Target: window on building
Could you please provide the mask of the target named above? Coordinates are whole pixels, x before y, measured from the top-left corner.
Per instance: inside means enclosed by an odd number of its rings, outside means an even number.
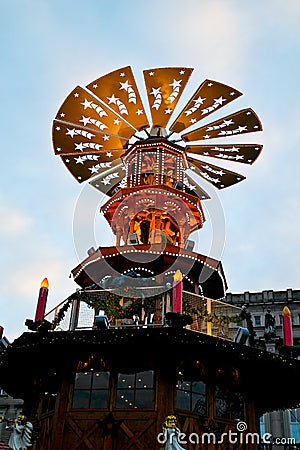
[[[294,409],[290,410],[290,421],[293,423],[298,423],[300,426],[300,409],[298,408],[299,409]]]
[[[202,414],[206,414],[206,384],[201,381],[178,381],[176,385],[176,408],[185,410],[189,411],[193,411]]]
[[[143,409],[141,408],[149,409],[153,407],[154,381],[154,371],[146,371],[142,372],[128,374],[118,373],[117,389],[116,408],[136,409]]]
[[[259,316],[255,315],[254,318],[254,322],[255,326],[261,326],[261,316]]]
[[[260,417],[260,435],[263,436],[265,432],[265,417],[264,415]]]
[[[282,325],[283,323],[283,317],[280,313],[279,318],[279,324]]]
[[[98,372],[91,371],[87,372],[81,372],[76,374],[73,397],[73,401],[72,408],[107,408],[108,404],[109,381],[110,373],[111,372],[105,371]]]
[[[243,409],[244,405],[243,398],[241,393],[216,386],[215,396],[216,404],[216,416],[221,417],[237,420],[243,419],[244,413]]]
[[[298,408],[299,409],[294,409],[290,410],[290,421],[292,438],[294,438],[296,442],[300,442],[300,409]]]

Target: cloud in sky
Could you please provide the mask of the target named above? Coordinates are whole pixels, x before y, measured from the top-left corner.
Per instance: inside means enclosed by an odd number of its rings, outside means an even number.
[[[77,84],[84,85],[102,75],[125,65],[131,65],[144,98],[142,70],[146,68],[183,65],[196,68],[182,99],[183,104],[206,77],[229,84],[243,92],[244,96],[223,110],[227,114],[246,107],[253,107],[262,120],[264,131],[242,141],[264,143],[264,151],[252,168],[243,168],[233,164],[229,168],[247,175],[246,181],[217,194],[224,210],[226,239],[222,259],[230,291],[299,288],[299,282],[299,176],[299,92],[300,64],[298,56],[300,49],[300,2],[290,0],[254,0],[250,2],[211,0],[153,0],[150,4],[134,0],[112,4],[105,1],[89,0],[83,4],[77,0],[51,1],[11,0],[0,5],[1,49],[1,167],[0,229],[2,281],[0,291],[1,320],[11,339],[23,330],[25,318],[33,318],[40,281],[47,275],[50,283],[49,308],[77,289],[68,274],[86,254],[86,250],[95,244],[112,245],[112,237],[106,222],[98,214],[101,201],[91,187],[81,188],[53,154],[51,143],[51,123],[61,103]],[[197,238],[197,247],[200,252],[210,248],[212,228],[219,228],[221,222],[208,220]],[[85,202],[83,192],[89,192],[90,200]]]

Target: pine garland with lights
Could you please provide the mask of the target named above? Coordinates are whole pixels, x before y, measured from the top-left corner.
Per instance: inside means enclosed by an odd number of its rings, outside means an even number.
[[[198,316],[196,317],[203,320],[206,322],[210,322],[215,325],[223,325],[233,323],[237,323],[243,320],[243,317],[239,314],[230,316],[228,315],[217,315],[214,313],[210,313],[206,310],[202,311],[197,308],[191,306],[190,302],[183,296],[183,311],[184,313],[193,315]]]
[[[162,295],[158,295],[145,298],[131,297],[131,293],[129,288],[123,288],[124,295],[109,293],[106,298],[92,298],[82,291],[78,291],[71,295],[60,310],[52,322],[51,329],[53,330],[59,326],[69,308],[74,300],[78,300],[87,304],[89,307],[94,309],[96,313],[102,309],[109,318],[118,319],[132,319],[134,315],[141,317],[142,309],[146,310],[155,304],[156,300],[160,299]]]
[[[59,326],[72,302],[76,300],[86,303],[89,307],[94,309],[96,313],[103,310],[108,317],[114,319],[132,319],[134,315],[141,317],[142,310],[146,311],[154,305],[156,301],[162,299],[162,294],[144,298],[135,297],[136,290],[129,288],[131,287],[126,287],[116,293],[108,293],[106,297],[93,298],[83,291],[78,291],[71,295],[63,306],[59,311],[52,323],[52,330]],[[188,299],[183,296],[183,313],[195,315],[198,318],[206,322],[210,322],[215,325],[222,325],[239,322],[244,318],[240,314],[231,316],[225,315],[218,315],[201,310],[192,306]]]

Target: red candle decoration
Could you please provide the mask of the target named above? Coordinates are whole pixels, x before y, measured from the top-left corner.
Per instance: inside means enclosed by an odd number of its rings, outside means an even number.
[[[42,321],[44,318],[48,294],[48,289],[49,285],[48,280],[46,277],[42,282],[40,286],[40,288],[37,306],[35,318],[35,321]]]
[[[291,314],[289,309],[286,305],[282,311],[283,321],[283,329],[284,345],[289,346],[293,346],[293,338],[292,329]]]
[[[179,269],[175,272],[173,280],[172,299],[172,311],[175,312],[182,314],[182,293],[183,287],[182,278],[183,280],[182,274]]]

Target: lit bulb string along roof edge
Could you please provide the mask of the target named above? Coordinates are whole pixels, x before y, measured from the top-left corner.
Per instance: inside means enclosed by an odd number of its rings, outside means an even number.
[[[243,94],[229,86],[213,80],[203,81],[168,128],[168,126],[177,105],[193,71],[192,68],[172,67],[148,69],[143,71],[149,109],[153,125],[149,123],[144,105],[131,66],[126,66],[102,76],[84,87],[76,86],[67,97],[59,109],[53,122],[53,144],[55,154],[60,156],[65,166],[80,183],[90,180],[92,185],[107,195],[111,195],[112,187],[119,188],[124,187],[126,172],[121,157],[138,142],[151,141],[151,130],[155,129],[156,138],[171,144],[179,141],[188,164],[188,168],[220,190],[246,179],[243,175],[204,161],[197,157],[202,156],[231,163],[253,164],[264,147],[260,144],[208,144],[209,139],[232,137],[263,130],[261,123],[255,112],[250,108],[243,109],[202,126],[197,126],[202,119],[216,112]],[[174,134],[180,135],[178,139],[174,139]]]

